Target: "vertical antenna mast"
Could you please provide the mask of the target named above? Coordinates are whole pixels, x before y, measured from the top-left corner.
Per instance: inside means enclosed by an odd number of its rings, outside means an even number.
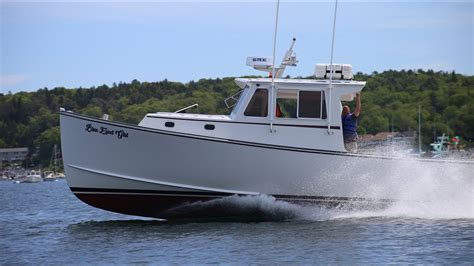
[[[278,26],[279,6],[280,0],[277,0],[276,13],[275,25],[274,34],[273,49],[272,70],[272,78],[270,94],[270,105],[269,103],[270,117],[271,121],[270,122],[270,132],[274,132],[273,126],[275,109],[274,104],[275,84],[274,86],[275,70],[275,58],[276,46],[277,30]]]
[[[335,37],[335,31],[336,23],[337,9],[338,1],[336,0],[335,3],[334,19],[333,24],[333,29],[332,40],[331,49],[330,66],[330,70],[329,89],[329,106],[328,104],[329,109],[327,113],[328,119],[328,124],[327,131],[329,135],[331,132],[331,112],[332,94],[332,90],[333,84],[332,86],[333,76],[333,71],[334,73],[333,66],[333,56]]]

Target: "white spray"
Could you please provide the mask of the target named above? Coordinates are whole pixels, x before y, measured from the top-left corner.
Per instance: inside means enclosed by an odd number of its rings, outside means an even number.
[[[395,162],[397,171],[393,171],[393,180],[401,180],[389,184],[390,188],[398,194],[398,200],[385,209],[363,210],[328,209],[311,206],[300,206],[279,201],[272,197],[267,196],[251,197],[240,197],[230,198],[228,203],[245,208],[256,208],[265,213],[269,214],[268,217],[285,217],[289,219],[310,220],[323,220],[353,218],[382,217],[403,217],[427,219],[474,219],[474,173],[466,171],[462,168],[447,167],[443,169],[432,167],[428,164],[416,160],[405,153],[400,149],[390,149],[390,156],[401,158]],[[383,196],[385,189],[374,186],[371,190],[371,195]],[[387,156],[387,148],[382,148],[378,151]]]

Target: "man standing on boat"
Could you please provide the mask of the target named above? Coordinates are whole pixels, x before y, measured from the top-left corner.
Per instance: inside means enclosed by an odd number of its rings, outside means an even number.
[[[343,108],[341,116],[342,120],[343,131],[344,143],[346,150],[353,153],[357,152],[357,143],[356,141],[358,137],[357,132],[357,124],[358,120],[361,110],[361,100],[360,93],[356,93],[356,107],[354,112],[352,113],[349,106],[345,105]]]

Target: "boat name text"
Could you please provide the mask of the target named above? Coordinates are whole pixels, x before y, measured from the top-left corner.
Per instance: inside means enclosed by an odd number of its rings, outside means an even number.
[[[95,127],[91,124],[87,124],[85,128],[86,131],[90,133],[93,132],[104,135],[111,135],[115,136],[119,139],[126,138],[128,138],[128,133],[123,130],[117,130],[109,129],[105,127]]]

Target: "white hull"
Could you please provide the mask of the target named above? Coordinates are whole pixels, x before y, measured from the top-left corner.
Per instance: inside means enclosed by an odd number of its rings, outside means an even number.
[[[24,183],[38,183],[43,182],[43,178],[39,175],[29,175],[22,181],[19,182]]]
[[[106,121],[61,111],[60,117],[63,157],[68,184],[75,195],[88,204],[108,210],[129,214],[165,218],[172,217],[172,210],[182,204],[208,200],[236,194],[241,195],[253,195],[266,194],[282,200],[305,203],[383,202],[399,199],[405,184],[409,185],[411,180],[427,171],[436,171],[441,178],[451,176],[453,171],[474,172],[474,164],[467,162],[450,163],[442,161],[418,160],[415,169],[412,161],[317,150],[311,150],[260,144],[201,136],[183,134]],[[109,134],[101,134],[101,127],[107,128]],[[88,130],[88,124],[99,131]],[[412,175],[401,174],[410,171]]]

